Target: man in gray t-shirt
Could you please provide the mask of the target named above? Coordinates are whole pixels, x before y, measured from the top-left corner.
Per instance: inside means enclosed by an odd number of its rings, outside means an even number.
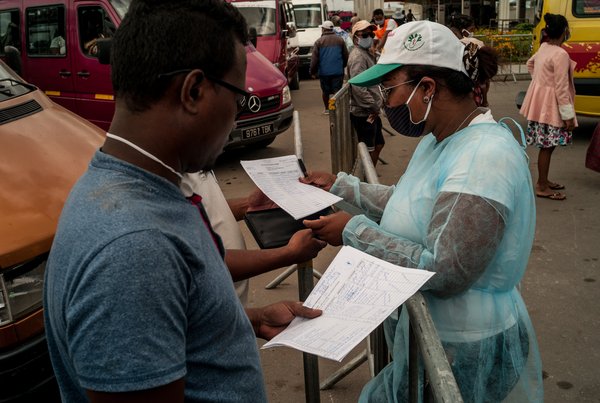
[[[44,297],[44,317],[51,360],[64,402],[96,401],[175,401],[264,402],[266,397],[255,336],[269,339],[284,329],[295,316],[316,317],[321,312],[302,307],[300,302],[283,302],[262,308],[244,309],[235,295],[231,275],[224,263],[221,239],[212,229],[199,195],[185,197],[178,187],[183,173],[210,170],[226,141],[237,114],[245,101],[245,44],[248,40],[246,22],[236,9],[222,0],[154,2],[134,0],[114,37],[112,48],[112,78],[117,108],[105,143],[95,154],[86,173],[73,188],[63,210],[46,269]],[[189,47],[189,38],[203,38]]]

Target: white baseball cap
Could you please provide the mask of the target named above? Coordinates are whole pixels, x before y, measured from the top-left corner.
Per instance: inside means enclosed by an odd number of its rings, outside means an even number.
[[[334,28],[334,25],[332,21],[326,20],[328,21],[324,21],[322,25],[319,25],[320,28],[331,30]]]
[[[368,69],[349,80],[350,84],[361,86],[370,86],[380,83],[386,74],[404,65],[425,65],[448,68],[468,75],[463,63],[464,46],[449,28],[441,24],[425,20],[406,23],[395,29],[388,34],[386,42],[377,64]]]

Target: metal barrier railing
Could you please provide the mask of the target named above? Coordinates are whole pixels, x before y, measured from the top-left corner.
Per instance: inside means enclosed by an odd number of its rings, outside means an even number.
[[[489,35],[477,35],[476,38],[481,40],[487,45],[497,50],[499,54],[499,68],[497,78],[503,76],[505,82],[508,77],[512,77],[513,81],[516,81],[516,74],[528,74],[526,63],[532,52],[533,34],[493,34]]]
[[[329,111],[330,132],[331,146],[331,154],[332,172],[351,172],[356,159],[356,146],[357,142],[356,138],[353,134],[350,119],[350,85],[346,83],[339,91],[330,98],[328,107]]]
[[[463,402],[459,389],[423,297],[419,291],[403,305],[408,311],[410,323],[409,358],[409,394],[411,403],[419,401],[420,392],[424,397],[423,401],[427,401],[427,394],[431,393],[436,402],[448,402],[459,403]],[[355,172],[369,183],[379,183],[378,177],[365,144],[361,142],[355,147],[356,139],[350,126],[345,124],[346,117],[349,123],[349,110],[350,90],[347,83],[330,101],[330,127],[332,164],[333,172],[337,172],[346,168],[345,172]],[[383,335],[383,330],[381,326],[370,336],[369,342],[372,352],[372,367],[371,375],[375,375],[387,364],[387,348]],[[422,364],[430,386],[423,391],[419,390],[419,382],[421,371]],[[345,110],[348,116],[342,116]],[[361,359],[362,355],[356,358]]]

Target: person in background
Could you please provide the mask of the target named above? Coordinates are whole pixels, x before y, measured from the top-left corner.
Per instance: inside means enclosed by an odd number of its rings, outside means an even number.
[[[531,75],[532,79],[524,99],[520,112],[528,121],[527,134],[527,141],[529,145],[534,145],[539,148],[538,161],[538,178],[535,188],[536,196],[556,200],[564,200],[567,196],[562,192],[558,192],[566,186],[549,180],[549,170],[552,155],[556,146],[565,146],[572,143],[572,130],[578,126],[574,108],[575,89],[573,79],[573,74],[576,63],[571,60],[566,50],[560,46],[568,40],[570,35],[568,23],[565,17],[561,15],[548,13],[543,17],[546,24],[545,30],[548,40],[540,45],[539,50],[527,61],[527,67]]]
[[[350,117],[353,126],[356,131],[359,142],[365,143],[370,154],[374,167],[377,163],[381,152],[385,144],[382,131],[382,121],[379,115],[382,104],[381,96],[377,86],[367,87],[351,86]],[[355,24],[352,30],[352,36],[355,46],[349,57],[348,64],[348,76],[352,78],[376,64],[372,50],[375,26],[363,19]]]
[[[406,17],[404,14],[404,10],[401,11],[397,10],[388,21],[383,37],[378,41],[377,46],[377,51],[380,52],[383,48],[387,39],[388,34],[399,26],[405,23]]]
[[[329,114],[328,106],[329,98],[342,88],[344,75],[344,68],[346,67],[349,53],[345,43],[343,39],[335,34],[333,22],[329,21],[325,21],[320,27],[322,28],[322,35],[314,44],[311,58],[310,73],[313,78],[319,77],[322,94],[322,100],[325,108],[323,114]]]
[[[412,12],[411,8],[410,10],[409,8],[408,13],[406,16],[406,22],[409,22],[416,21],[416,18]]]
[[[382,9],[375,9],[372,14],[371,23],[376,26],[376,30],[374,31],[375,35],[375,44],[378,48],[379,43],[382,39],[387,31],[387,27],[390,22],[390,19],[386,19],[384,13]]]
[[[351,20],[351,27],[353,27],[356,22],[360,21],[360,18],[356,12],[353,12],[353,14]]]
[[[426,20],[403,24],[389,36],[384,52],[376,65],[349,80],[350,85],[381,86],[386,114],[397,117],[389,121],[393,129],[404,135],[423,136],[402,176],[394,186],[368,184],[351,175],[311,172],[300,180],[330,191],[362,210],[364,215],[351,216],[343,211],[303,223],[331,245],[348,245],[397,265],[436,273],[421,289],[464,402],[543,402],[542,368],[535,333],[518,287],[527,267],[535,232],[535,203],[527,154],[508,128],[496,122],[490,110],[476,105],[472,95],[474,70],[490,79],[498,70],[497,55],[485,47],[474,55],[464,54],[464,47],[447,27]],[[364,387],[358,402],[408,402],[408,313],[404,308],[399,316],[394,313],[383,323],[392,361]],[[477,57],[466,64],[463,57]]]
[[[235,7],[221,0],[174,0],[167,2],[151,0],[133,0],[115,35],[111,50],[111,76],[116,98],[115,112],[105,144],[94,155],[87,170],[74,186],[64,206],[46,267],[44,287],[44,319],[49,352],[63,402],[175,402],[238,401],[267,402],[256,337],[269,339],[282,331],[295,316],[316,317],[321,312],[304,308],[300,302],[283,302],[260,308],[243,308],[235,293],[229,272],[223,260],[223,244],[209,223],[200,194],[185,198],[179,187],[183,174],[211,169],[227,141],[237,115],[245,104],[246,50],[248,31],[244,18]],[[188,38],[204,38],[190,49]]]
[[[337,15],[335,15],[331,17],[331,22],[333,23],[334,27],[333,27],[335,34],[339,36],[344,40],[346,47],[349,53],[351,51],[354,45],[351,38],[349,33],[341,28],[341,24],[342,18]]]
[[[50,44],[50,53],[56,55],[62,55],[66,54],[66,42],[62,30],[57,29],[55,32],[54,36]]]
[[[221,237],[225,250],[225,262],[233,278],[237,295],[245,307],[248,301],[249,278],[269,271],[296,263],[302,263],[314,258],[326,243],[313,237],[310,230],[306,229],[294,234],[287,245],[278,248],[247,250],[243,235],[237,222],[243,220],[245,212],[277,207],[260,190],[256,190],[246,197],[226,199],[218,183],[213,171],[208,172],[186,173],[181,182],[180,187],[185,197],[190,197],[195,194],[203,196],[203,204],[214,231]]]

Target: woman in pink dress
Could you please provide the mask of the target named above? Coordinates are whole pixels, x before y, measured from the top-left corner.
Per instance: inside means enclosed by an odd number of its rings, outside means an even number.
[[[526,63],[532,79],[520,111],[528,120],[527,141],[529,145],[534,145],[539,148],[538,165],[538,178],[535,188],[537,196],[557,200],[566,200],[566,195],[558,190],[564,189],[564,185],[553,182],[548,179],[549,168],[552,154],[556,146],[564,146],[572,143],[572,131],[577,125],[574,107],[575,90],[573,80],[573,74],[575,63],[570,58],[566,50],[561,47],[562,43],[569,39],[570,34],[567,19],[561,15],[547,13],[544,17],[546,26],[544,30],[548,40],[541,44],[539,49]]]

